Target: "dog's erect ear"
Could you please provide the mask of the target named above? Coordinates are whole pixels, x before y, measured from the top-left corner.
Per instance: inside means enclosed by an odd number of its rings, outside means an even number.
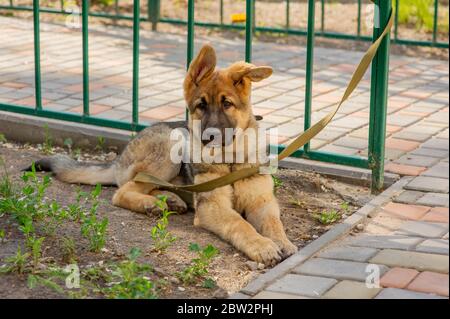
[[[208,45],[204,45],[195,59],[191,63],[188,71],[188,75],[193,82],[198,85],[200,81],[210,75],[215,70],[216,64],[216,55],[215,51],[212,46]]]
[[[241,82],[243,78],[247,78],[253,82],[258,82],[271,76],[273,72],[273,68],[266,66],[256,66],[252,64],[246,63],[237,63],[231,67],[231,75],[234,82],[237,83]]]

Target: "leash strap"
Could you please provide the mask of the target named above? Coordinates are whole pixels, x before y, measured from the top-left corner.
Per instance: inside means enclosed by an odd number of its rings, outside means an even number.
[[[375,56],[378,49],[384,38],[392,28],[393,22],[393,15],[391,10],[390,18],[383,32],[373,44],[369,48],[361,60],[354,73],[340,101],[331,112],[314,125],[300,135],[283,150],[278,156],[278,162],[286,158],[306,144],[319,133],[329,124],[340,108],[343,103],[347,100],[359,84]],[[188,185],[175,185],[143,172],[138,173],[135,177],[133,181],[145,183],[150,183],[164,189],[170,190],[176,193],[181,193],[185,196],[187,192],[192,192],[196,193],[212,191],[216,188],[232,184],[239,180],[247,178],[259,173],[259,166],[244,168],[230,173],[224,176],[203,183]]]

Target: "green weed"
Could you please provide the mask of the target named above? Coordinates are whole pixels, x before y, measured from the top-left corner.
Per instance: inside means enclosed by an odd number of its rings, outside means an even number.
[[[174,212],[167,210],[167,196],[160,196],[155,204],[162,210],[162,217],[158,221],[156,225],[151,229],[151,237],[154,243],[154,249],[157,251],[162,252],[166,250],[177,238],[173,235],[167,230],[168,222],[169,224],[168,217],[174,213]]]
[[[44,127],[44,140],[42,146],[42,151],[46,154],[52,154],[53,152],[53,139],[50,132],[49,128],[47,124],[45,124]]]
[[[157,291],[156,286],[150,278],[152,271],[152,267],[147,264],[142,264],[137,261],[137,259],[141,253],[139,249],[133,248],[130,252],[127,260],[117,264],[112,267],[111,279],[109,278],[111,287],[109,287],[102,289],[102,293],[108,298],[115,299],[157,299]]]
[[[341,217],[340,213],[335,210],[324,210],[318,214],[313,215],[313,218],[317,220],[318,222],[322,224],[327,225],[331,224],[339,220]]]
[[[197,253],[197,258],[192,259],[190,265],[181,272],[177,274],[181,281],[186,284],[190,284],[194,283],[199,279],[204,278],[208,273],[208,269],[211,262],[214,257],[218,255],[219,252],[218,249],[211,245],[207,245],[204,249],[194,242],[189,245],[189,250]]]

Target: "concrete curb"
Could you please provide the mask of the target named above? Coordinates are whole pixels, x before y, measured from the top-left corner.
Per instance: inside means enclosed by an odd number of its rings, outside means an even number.
[[[347,234],[357,225],[365,222],[368,217],[372,217],[380,206],[384,205],[401,192],[404,186],[408,184],[413,179],[410,177],[404,177],[398,181],[381,194],[376,197],[348,218],[342,223],[337,225],[321,236],[303,248],[297,253],[284,261],[267,272],[259,276],[245,287],[239,292],[231,296],[230,299],[247,299],[252,297],[272,283],[277,279],[286,274],[299,265],[304,262],[335,241],[343,237]]]

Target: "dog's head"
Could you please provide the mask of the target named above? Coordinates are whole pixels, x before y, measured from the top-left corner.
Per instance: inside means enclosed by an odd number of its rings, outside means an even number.
[[[222,134],[222,145],[228,145],[231,141],[225,141],[225,129],[240,129],[245,130],[250,127],[256,127],[256,120],[252,108],[250,100],[251,90],[251,83],[260,81],[268,77],[272,74],[272,68],[265,66],[257,66],[243,62],[237,62],[224,69],[216,69],[216,54],[213,48],[209,45],[205,45],[191,64],[184,82],[184,95],[189,109],[190,117],[189,123],[192,129],[192,122],[196,120],[201,121],[202,143],[205,145],[214,139],[214,133],[208,134],[203,134],[206,130],[211,129]]]

